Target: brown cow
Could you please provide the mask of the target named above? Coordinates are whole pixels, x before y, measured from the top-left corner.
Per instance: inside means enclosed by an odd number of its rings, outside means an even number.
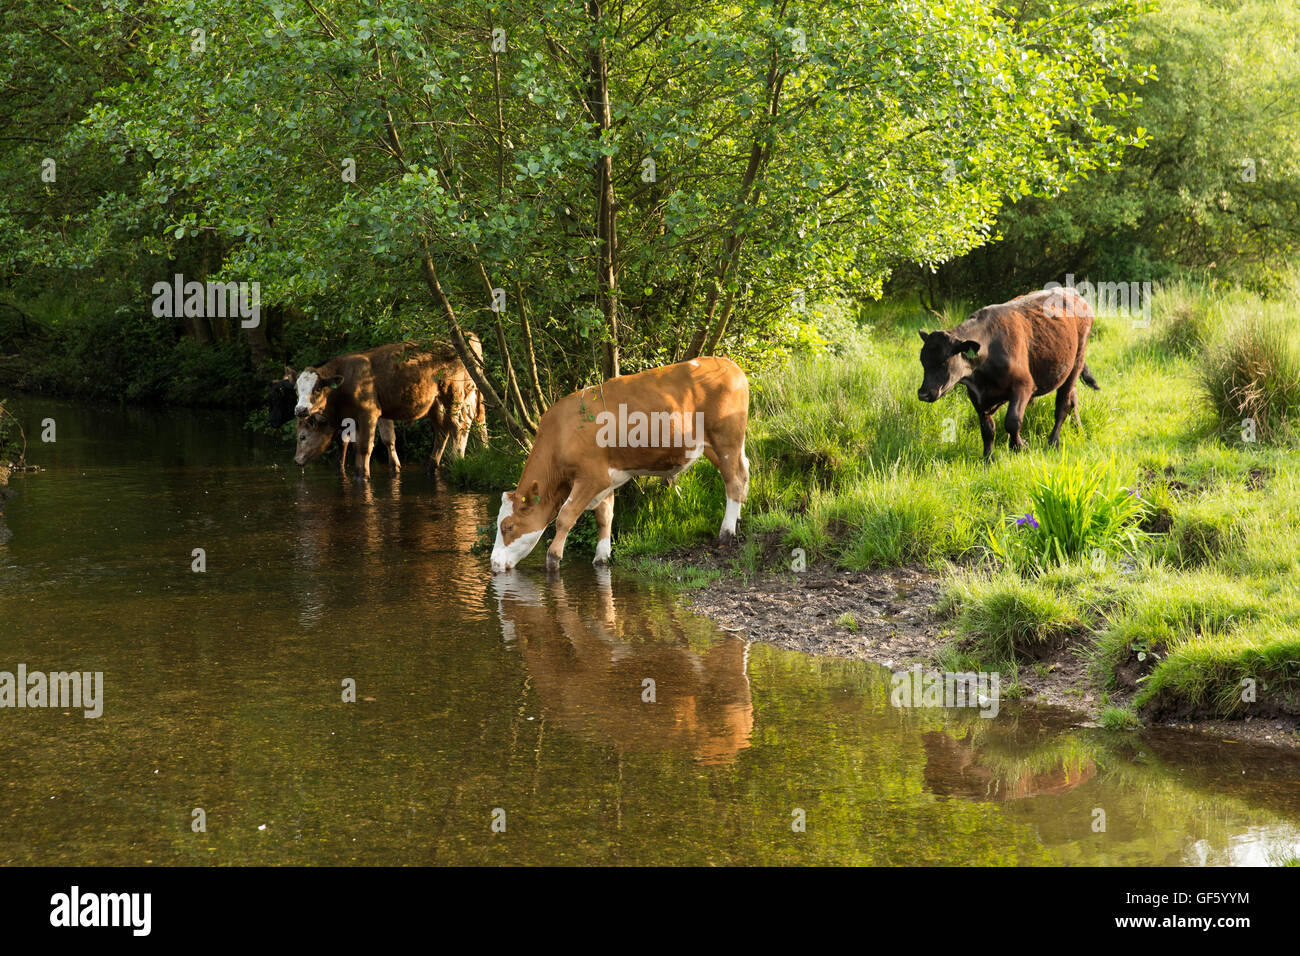
[[[294,461],[301,466],[322,454],[337,431],[343,428],[345,444],[348,439],[348,419],[353,423],[358,450],[354,468],[358,480],[369,478],[369,458],[377,428],[382,430],[386,420],[413,421],[428,416],[435,426],[435,439],[428,466],[436,468],[450,439],[456,456],[463,456],[470,429],[477,424],[482,435],[485,414],[478,391],[453,349],[447,345],[424,346],[407,341],[336,357],[320,366],[303,370],[297,381],[298,446]],[[470,345],[481,355],[478,338],[470,334]],[[400,466],[392,449],[394,467]]]
[[[951,331],[919,332],[924,344],[920,353],[925,377],[917,393],[920,400],[933,403],[957,385],[963,384],[979,416],[985,459],[991,457],[994,432],[993,414],[1004,404],[1008,405],[1004,423],[1013,452],[1026,446],[1019,432],[1027,405],[1035,398],[1056,390],[1055,424],[1047,443],[1056,446],[1062,424],[1071,410],[1077,412],[1076,380],[1080,378],[1093,389],[1100,388],[1084,361],[1094,315],[1086,301],[1071,288],[1056,288],[1032,293],[1003,304],[983,307]]]
[[[748,381],[739,366],[725,358],[703,357],[609,380],[601,385],[577,391],[556,402],[542,417],[533,447],[515,491],[503,494],[491,564],[494,573],[510,570],[531,552],[546,527],[555,519],[556,532],[547,554],[548,571],[559,567],[567,535],[583,511],[594,510],[598,524],[597,565],[609,561],[614,491],[636,475],[676,476],[703,455],[722,473],[728,498],[719,541],[725,544],[734,538],[741,506],[747,496],[749,472],[744,446],[748,414]]]

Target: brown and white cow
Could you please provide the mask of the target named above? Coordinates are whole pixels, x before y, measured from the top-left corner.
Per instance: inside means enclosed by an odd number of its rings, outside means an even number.
[[[702,455],[721,471],[728,499],[720,532],[721,544],[733,540],[740,511],[748,490],[749,470],[744,448],[748,414],[748,383],[745,375],[733,361],[716,357],[704,357],[609,380],[601,385],[577,391],[556,402],[542,417],[532,449],[515,491],[503,493],[491,563],[494,573],[510,570],[531,552],[552,519],[557,529],[547,554],[548,571],[559,567],[567,535],[583,511],[595,510],[598,530],[595,564],[605,564],[610,557],[613,492],[636,475],[677,476]]]
[[[361,481],[369,478],[369,458],[376,431],[391,433],[391,421],[413,421],[428,416],[435,426],[435,439],[429,462],[430,468],[436,468],[450,440],[456,457],[463,457],[470,430],[477,425],[482,437],[486,413],[479,392],[454,350],[448,345],[424,346],[407,341],[380,346],[366,351],[339,356],[319,366],[304,369],[297,378],[298,443],[294,461],[302,466],[322,454],[336,433],[342,429],[346,443],[349,419],[354,427],[357,449],[354,473]],[[481,356],[481,346],[476,336],[469,335],[471,345]],[[394,445],[390,445],[393,467],[399,466]]]
[[[1064,418],[1079,405],[1075,382],[1080,378],[1093,389],[1100,388],[1084,361],[1094,314],[1085,300],[1071,288],[1054,288],[1031,293],[1002,304],[986,306],[949,331],[919,332],[924,344],[920,355],[924,376],[917,393],[920,400],[933,403],[959,384],[964,385],[979,417],[986,459],[991,456],[995,428],[993,416],[1003,404],[1008,405],[1004,423],[1013,452],[1025,446],[1019,432],[1026,408],[1033,399],[1056,390],[1055,423],[1047,443],[1056,446]]]

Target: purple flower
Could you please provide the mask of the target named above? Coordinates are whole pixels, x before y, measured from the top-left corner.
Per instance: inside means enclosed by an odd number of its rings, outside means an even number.
[[[1019,518],[1015,522],[1017,526],[1028,527],[1035,529],[1039,529],[1039,524],[1035,519],[1031,513],[1026,513],[1023,517]]]

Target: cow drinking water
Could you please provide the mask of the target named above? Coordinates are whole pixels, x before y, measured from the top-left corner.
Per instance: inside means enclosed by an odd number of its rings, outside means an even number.
[[[358,448],[354,469],[359,481],[369,478],[369,459],[377,429],[382,437],[392,433],[392,421],[412,421],[428,416],[433,420],[436,435],[429,465],[436,469],[449,440],[457,457],[463,456],[471,427],[485,432],[485,412],[478,390],[450,345],[423,346],[406,341],[337,357],[320,366],[304,369],[297,379],[298,446],[294,461],[302,466],[322,454],[336,433],[342,430],[345,443],[353,436]],[[470,346],[481,355],[479,340],[470,333]],[[389,444],[394,467],[398,467],[394,445]]]
[[[748,414],[748,382],[741,369],[727,358],[703,357],[609,380],[601,385],[573,392],[553,405],[541,418],[536,439],[515,491],[503,493],[491,563],[493,572],[509,571],[531,552],[552,519],[557,527],[547,554],[547,570],[559,568],[567,535],[583,511],[594,510],[599,531],[594,563],[603,564],[610,558],[613,492],[636,475],[677,476],[703,455],[722,473],[727,499],[719,542],[734,540],[737,520],[748,490],[749,470],[744,448]]]
[[[920,400],[933,403],[959,384],[964,385],[979,417],[985,459],[991,457],[995,427],[992,415],[1004,404],[1008,405],[1004,423],[1013,452],[1025,447],[1019,431],[1027,405],[1035,398],[1056,390],[1055,424],[1047,443],[1057,445],[1062,422],[1072,410],[1077,415],[1078,398],[1075,386],[1079,378],[1095,390],[1100,388],[1084,361],[1094,315],[1087,302],[1072,289],[1058,288],[1035,292],[998,305],[983,307],[950,331],[918,332],[924,342],[920,355],[925,377],[917,393]]]

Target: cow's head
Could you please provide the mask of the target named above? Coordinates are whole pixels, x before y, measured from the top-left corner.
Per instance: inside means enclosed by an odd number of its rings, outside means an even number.
[[[496,539],[491,558],[491,565],[494,573],[511,570],[531,552],[553,516],[542,506],[540,485],[536,480],[526,490],[522,487],[513,492],[502,493],[502,504],[498,515]]]
[[[294,412],[299,419],[319,411],[329,390],[338,387],[343,381],[342,375],[322,376],[317,369],[308,367],[298,376],[296,384],[296,404]]]
[[[317,412],[298,419],[296,452],[294,459],[295,463],[302,466],[317,458],[325,451],[333,437],[335,430],[324,414]]]
[[[296,403],[296,373],[286,365],[283,377],[273,382],[268,387],[267,398],[269,426],[277,428],[294,418],[294,411]]]
[[[960,340],[947,331],[918,332],[924,343],[920,355],[924,375],[922,384],[917,393],[919,400],[933,403],[952,389],[964,378],[972,373],[981,347],[975,340]]]

